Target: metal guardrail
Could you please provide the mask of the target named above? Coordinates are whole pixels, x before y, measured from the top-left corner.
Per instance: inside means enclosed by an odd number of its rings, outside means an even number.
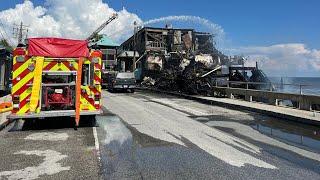
[[[253,101],[253,97],[258,98],[266,99],[268,102],[270,104],[278,106],[279,105],[279,101],[284,100],[290,100],[296,102],[298,102],[298,106],[297,108],[310,111],[311,110],[313,105],[320,105],[320,96],[314,95],[307,95],[302,93],[302,87],[306,86],[310,86],[311,85],[293,84],[289,84],[291,85],[295,85],[300,87],[300,94],[281,92],[273,91],[272,85],[275,85],[271,83],[244,82],[232,81],[228,81],[226,86],[218,86],[218,84],[217,83],[215,87],[212,87],[213,91],[217,91],[219,92],[224,91],[226,95],[230,98],[234,98],[234,95],[240,95],[244,96],[246,101]],[[252,85],[256,85],[258,84],[263,85],[267,85],[271,86],[267,89],[269,90],[264,90],[250,89],[249,87],[250,83]],[[234,87],[230,86],[233,84],[234,85],[236,84],[240,85],[245,83],[246,87],[244,88]]]
[[[302,95],[303,93],[303,88],[306,87],[310,87],[313,85],[307,84],[303,84],[285,83],[274,83],[270,82],[266,83],[262,82],[252,82],[234,81],[227,81],[227,87],[231,87],[231,85],[246,85],[245,89],[250,89],[249,86],[250,85],[265,85],[269,88],[265,88],[268,89],[270,91],[275,91],[274,88],[276,86],[292,86],[299,87],[300,93],[298,94]],[[224,87],[222,86],[218,86],[217,81],[215,87]]]

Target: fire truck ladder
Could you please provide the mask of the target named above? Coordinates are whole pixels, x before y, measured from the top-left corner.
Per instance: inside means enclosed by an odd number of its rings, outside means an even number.
[[[40,94],[41,85],[42,79],[42,70],[44,61],[44,57],[36,57],[36,63],[34,71],[34,77],[33,82],[31,95],[30,100],[30,112],[35,112],[37,108],[39,102]]]
[[[82,70],[83,58],[79,58],[77,74],[76,85],[76,100],[75,105],[76,109],[75,112],[76,112],[75,117],[75,121],[76,123],[75,128],[76,130],[79,125],[80,117],[80,107],[81,101],[80,103],[81,91],[81,82]]]

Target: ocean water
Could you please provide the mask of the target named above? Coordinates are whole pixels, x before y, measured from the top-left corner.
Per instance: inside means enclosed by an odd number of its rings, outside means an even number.
[[[281,86],[281,77],[269,77],[270,81],[275,84],[276,91],[282,92],[295,93],[300,93],[300,84],[301,86],[302,94],[315,95],[319,95],[320,97],[320,77],[282,77],[283,86]]]

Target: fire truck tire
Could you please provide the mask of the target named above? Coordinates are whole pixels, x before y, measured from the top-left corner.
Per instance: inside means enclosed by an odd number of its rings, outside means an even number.
[[[50,105],[49,105],[45,107],[46,112],[47,111],[51,110],[51,109]]]

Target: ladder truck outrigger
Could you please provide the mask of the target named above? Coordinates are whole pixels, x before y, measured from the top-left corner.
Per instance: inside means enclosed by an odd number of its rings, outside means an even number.
[[[98,28],[90,37],[85,40],[78,40],[58,38],[29,38],[27,41],[27,46],[18,46],[13,52],[12,89],[12,96],[13,108],[12,113],[7,117],[10,119],[26,119],[35,118],[58,117],[68,116],[75,117],[75,128],[79,127],[80,116],[85,115],[94,115],[101,114],[101,80],[102,54],[100,50],[92,49],[89,47],[89,43],[92,38],[108,24],[118,16],[115,14]]]

